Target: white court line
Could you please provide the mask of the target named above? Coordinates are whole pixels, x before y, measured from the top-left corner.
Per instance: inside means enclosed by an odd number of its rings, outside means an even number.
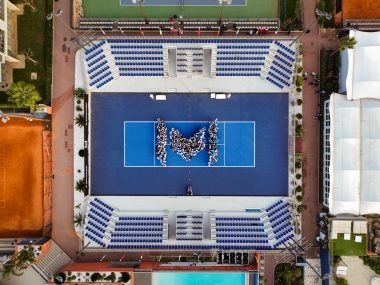
[[[124,131],[123,129],[124,136],[123,138],[124,142],[124,146],[123,150],[124,154],[124,160],[123,158],[124,162],[124,167],[127,167],[126,162],[126,138],[125,140],[126,136],[126,129],[125,131],[126,125],[126,121],[124,121]]]
[[[253,152],[254,150],[253,156],[254,154],[253,161],[253,167],[255,167],[255,156],[256,158],[255,143],[256,139],[255,134],[255,121],[253,121],[253,126],[254,130],[253,137],[254,141],[253,139]]]
[[[5,156],[1,155],[1,160],[2,164],[1,162],[2,168],[2,181],[3,187],[1,188],[3,188],[1,192],[2,199],[0,199],[1,202],[3,202],[3,207],[0,207],[1,208],[5,208],[5,202],[6,204],[5,197],[5,160],[4,162],[5,158]]]
[[[186,165],[180,166],[168,166],[170,165],[164,166],[158,166],[160,165],[155,166],[151,165],[152,166],[126,166],[126,168],[155,168],[159,167],[172,168],[182,168],[186,167],[197,168],[253,168],[253,166],[225,166],[221,165],[221,166],[214,165],[210,167],[211,166],[205,165],[199,165],[195,166],[187,164]]]
[[[210,123],[210,121],[203,121],[205,120],[199,121],[181,121],[178,120],[174,121],[163,121],[166,123],[195,123],[193,122],[202,123]],[[255,121],[218,121],[218,124],[225,123],[251,123]],[[147,121],[124,121],[125,124],[125,122],[130,123],[156,123],[156,121],[152,121],[151,120]]]
[[[154,128],[153,133],[154,137],[153,138],[153,165],[156,166],[156,147],[155,149],[156,143],[156,123],[153,123],[153,130]]]
[[[225,143],[226,135],[225,137],[226,133],[225,125],[226,127],[226,122],[223,123],[224,133],[224,139],[223,137],[224,141],[222,142],[224,142],[223,146],[224,150],[223,163],[224,167],[226,167],[226,146],[225,148],[226,142]]]

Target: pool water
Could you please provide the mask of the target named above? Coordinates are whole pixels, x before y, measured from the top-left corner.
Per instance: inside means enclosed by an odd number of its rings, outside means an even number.
[[[247,285],[246,279],[247,273],[241,272],[154,272],[154,285]]]

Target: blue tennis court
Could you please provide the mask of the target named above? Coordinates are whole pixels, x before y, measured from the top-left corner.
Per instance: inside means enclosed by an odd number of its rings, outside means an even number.
[[[218,122],[218,141],[217,145],[218,155],[218,161],[211,167],[255,167],[254,154],[254,148],[255,126],[254,122]],[[156,156],[156,122],[134,122],[129,121],[124,123],[124,167],[163,167]],[[171,148],[167,143],[166,149],[168,153],[167,163],[166,167],[208,167],[208,145],[206,142],[206,147],[193,158],[189,161],[185,160]],[[184,136],[189,137],[199,129],[208,127],[209,122],[195,122],[189,121],[187,122],[166,122],[168,129],[175,128],[179,129]],[[206,141],[209,139],[206,134]]]
[[[218,0],[145,0],[144,2],[144,6],[163,6],[161,5],[168,6],[220,6],[220,4]],[[245,6],[246,4],[246,0],[232,0],[230,5],[233,6]],[[135,1],[129,0],[120,0],[120,5],[124,6],[127,5],[138,5],[138,3],[132,3]]]
[[[288,192],[288,94],[233,94],[229,100],[219,100],[211,99],[209,94],[167,94],[167,101],[154,101],[147,94],[115,93],[92,93],[90,109],[90,183],[92,195],[120,195],[165,196],[184,195],[188,185],[192,186],[194,195],[211,196],[287,196]],[[186,161],[167,145],[167,166],[163,167],[156,158],[156,123],[158,117],[166,122],[168,133],[171,128],[176,128],[187,138],[203,127],[207,128],[210,121],[218,119],[218,162],[211,166],[207,165],[208,157],[207,146],[208,138],[206,134],[206,147],[190,160]]]

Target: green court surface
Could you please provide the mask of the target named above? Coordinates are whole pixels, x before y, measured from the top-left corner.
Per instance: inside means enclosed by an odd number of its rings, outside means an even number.
[[[82,5],[84,14],[84,18],[143,18],[140,7],[138,5],[134,6],[120,6],[120,0],[83,0]],[[185,18],[219,18],[221,11],[221,6],[183,6],[183,10],[181,6],[147,6],[142,6],[144,12],[148,18],[168,18],[173,15],[181,15]],[[230,18],[278,18],[278,6],[279,0],[247,0],[247,6],[230,6],[226,5],[223,12],[223,19],[227,20]]]

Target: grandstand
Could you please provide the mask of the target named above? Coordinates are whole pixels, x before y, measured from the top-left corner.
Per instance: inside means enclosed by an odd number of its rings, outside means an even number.
[[[295,51],[285,45],[283,41],[268,39],[193,39],[124,39],[108,39],[96,43],[82,54],[78,55],[83,63],[82,67],[87,73],[85,80],[91,90],[98,91],[121,92],[120,87],[127,77],[136,79],[136,77],[160,77],[174,85],[175,77],[187,77],[192,76],[197,77],[209,86],[214,83],[218,85],[223,81],[237,78],[253,80],[257,85],[255,92],[267,92],[271,90],[268,86],[272,85],[281,90],[288,90],[291,85],[291,81],[294,68],[295,56]],[[209,78],[215,79],[211,82]]]
[[[85,243],[90,243],[92,247],[102,247],[110,249],[125,249],[192,250],[236,249],[265,250],[279,248],[284,242],[289,240],[294,235],[289,208],[289,204],[286,199],[278,200],[266,207],[253,212],[241,211],[241,212],[189,210],[185,211],[179,209],[171,210],[135,212],[130,210],[123,211],[109,205],[118,203],[113,198],[93,197],[88,204],[85,229]],[[159,198],[163,204],[167,203],[167,198]],[[217,202],[211,200],[211,204]],[[131,198],[136,202],[139,200]],[[104,202],[107,199],[110,203]]]

